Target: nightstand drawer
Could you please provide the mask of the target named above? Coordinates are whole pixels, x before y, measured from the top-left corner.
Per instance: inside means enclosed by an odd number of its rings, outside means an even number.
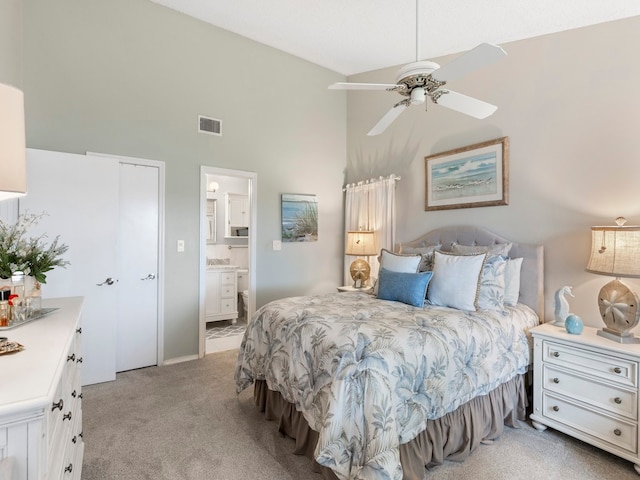
[[[632,453],[637,453],[637,428],[635,424],[624,422],[583,407],[569,403],[559,398],[545,393],[543,397],[543,415],[555,421],[587,434],[595,438]]]
[[[553,392],[559,393],[611,412],[625,416],[633,420],[637,420],[637,396],[636,392],[597,382],[583,376],[556,368],[552,366],[545,365],[543,371],[543,388]]]
[[[543,361],[546,363],[559,365],[563,367],[580,371],[586,371],[595,376],[613,382],[628,386],[637,387],[637,377],[638,363],[633,361],[609,356],[582,349],[575,348],[562,344],[546,341],[544,341],[543,350]]]

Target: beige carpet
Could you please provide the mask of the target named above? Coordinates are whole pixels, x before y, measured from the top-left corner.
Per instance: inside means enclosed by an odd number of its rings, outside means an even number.
[[[83,387],[83,423],[85,450],[82,480],[202,480],[270,479],[321,480],[321,476],[311,472],[308,459],[292,454],[293,441],[279,435],[275,423],[266,421],[253,405],[252,391],[248,390],[237,396],[234,389],[233,372],[237,350],[207,355],[206,359],[162,367],[152,367],[119,374],[115,382]],[[482,445],[463,463],[447,462],[428,471],[425,478],[435,480],[538,480],[593,479],[638,480],[632,464],[552,430],[540,433],[524,422],[521,429],[507,428],[502,437],[491,445]]]

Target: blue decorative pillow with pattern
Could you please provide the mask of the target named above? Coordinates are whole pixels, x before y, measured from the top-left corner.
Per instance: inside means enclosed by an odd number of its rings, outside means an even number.
[[[406,304],[418,307],[423,307],[429,282],[433,274],[432,272],[412,273],[395,272],[381,267],[378,282],[378,299],[402,302]]]
[[[501,255],[490,255],[484,263],[477,303],[479,309],[486,309],[502,311],[504,307],[505,289],[505,274],[508,257]]]

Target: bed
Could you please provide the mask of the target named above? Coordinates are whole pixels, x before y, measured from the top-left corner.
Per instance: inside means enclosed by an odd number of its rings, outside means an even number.
[[[344,293],[288,298],[272,302],[259,309],[249,323],[240,348],[235,374],[237,392],[254,385],[254,401],[268,419],[277,420],[281,432],[295,439],[295,452],[312,458],[314,469],[327,479],[424,479],[425,467],[442,463],[444,459],[463,460],[480,444],[499,437],[505,425],[518,427],[518,420],[525,418],[527,401],[526,378],[531,362],[531,343],[528,331],[543,318],[543,246],[514,243],[480,227],[461,226],[437,229],[399,247],[403,254],[382,251],[379,294]],[[445,262],[477,263],[481,261],[480,279],[489,278],[489,263],[500,266],[518,263],[516,300],[493,308],[460,309],[444,304],[426,305],[381,299],[400,284],[404,293],[428,276],[429,293],[456,284],[454,294],[465,290],[466,279],[446,276]],[[420,270],[424,270],[428,250],[433,273],[405,273],[392,262],[413,264],[415,255],[421,256]],[[481,300],[476,292],[475,305]]]

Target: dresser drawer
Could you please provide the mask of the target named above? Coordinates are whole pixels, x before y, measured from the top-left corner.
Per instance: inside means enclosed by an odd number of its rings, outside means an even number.
[[[611,412],[625,416],[632,420],[637,420],[637,395],[635,391],[600,383],[571,371],[562,370],[553,366],[545,365],[543,369],[543,388],[595,406]]]
[[[566,345],[547,341],[543,341],[543,360],[545,363],[558,365],[570,369],[575,369],[582,372],[587,371],[592,375],[606,380],[620,384],[637,388],[638,362],[610,356],[582,349],[574,348]]]
[[[236,310],[236,302],[235,298],[229,298],[225,299],[221,299],[220,306],[221,304],[221,313],[228,313],[235,312]]]
[[[222,285],[221,288],[221,298],[235,298],[235,289],[233,285]]]
[[[589,435],[614,446],[635,454],[637,453],[637,426],[633,423],[622,421],[581,406],[572,404],[545,391],[543,395],[543,415],[558,422]]]

